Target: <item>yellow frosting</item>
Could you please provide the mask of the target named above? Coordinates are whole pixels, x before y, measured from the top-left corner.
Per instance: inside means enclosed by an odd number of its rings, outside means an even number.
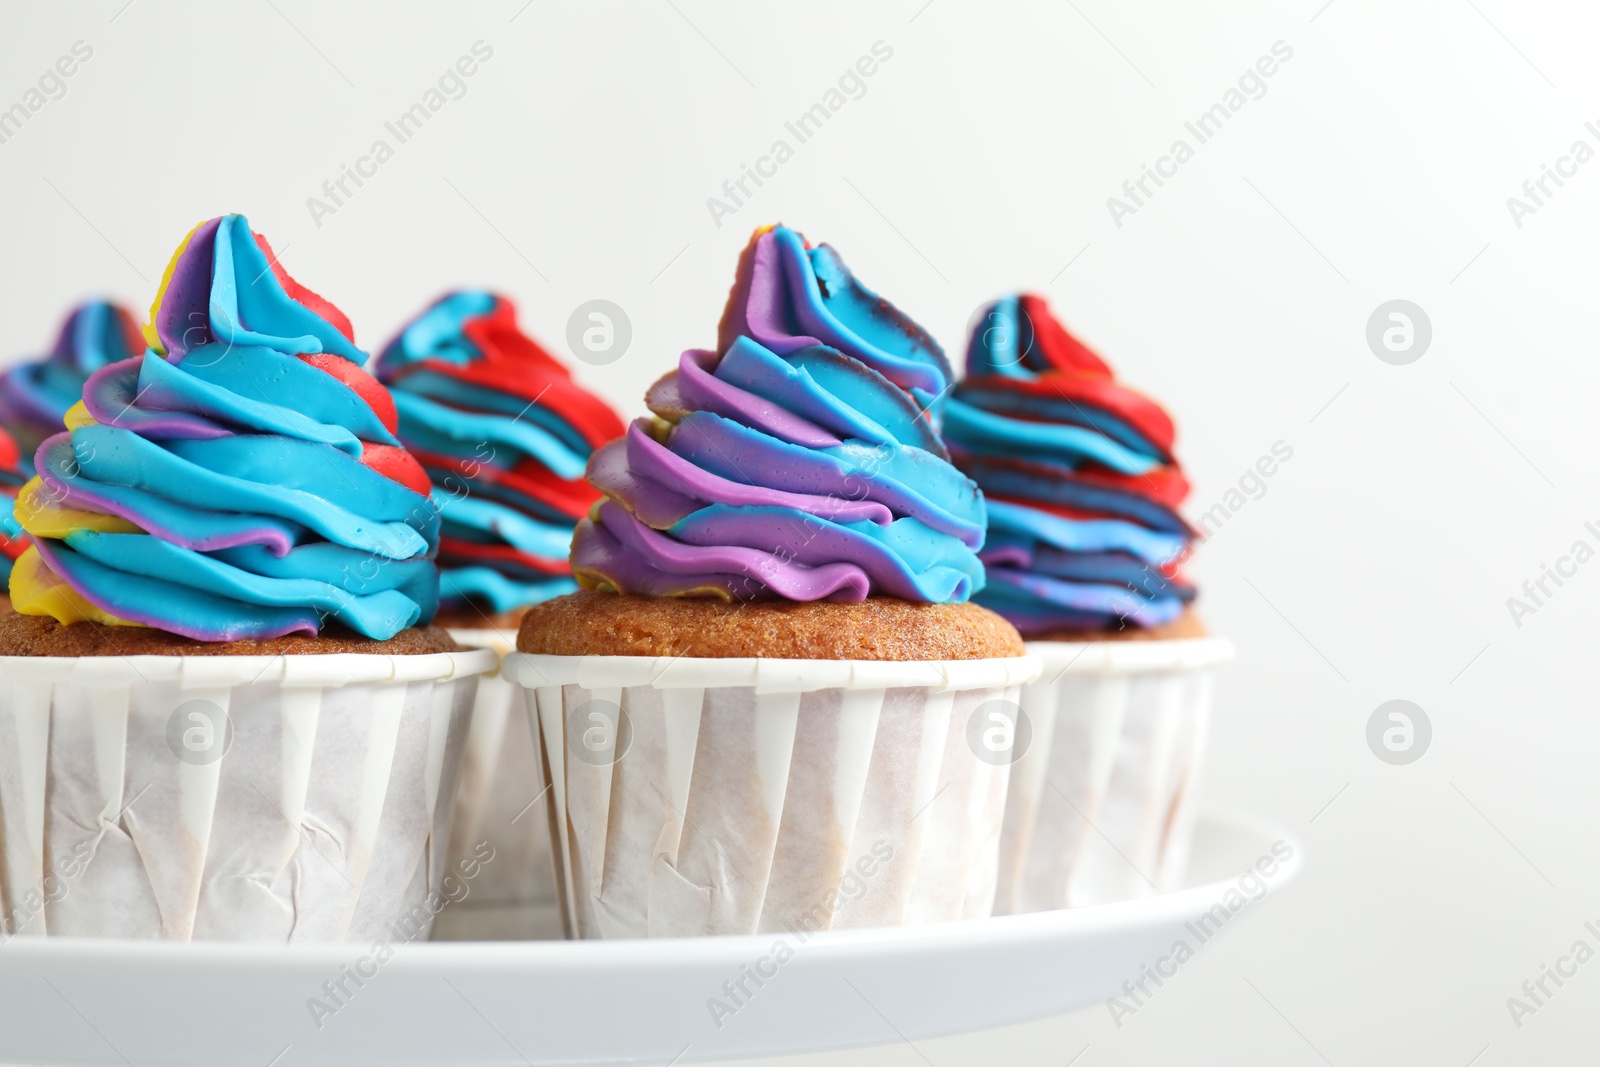
[[[13,609],[22,614],[52,616],[64,625],[85,621],[108,625],[137,626],[144,625],[117,617],[89,602],[58,577],[45,565],[36,548],[31,546],[16,560],[11,577],[10,593]]]
[[[157,316],[178,263],[195,233],[207,223],[201,222],[191,229],[177,248],[163,273],[159,287],[151,306],[149,320],[143,327],[144,340],[154,352],[165,357],[168,353],[161,343],[156,327]]]
[[[121,517],[73,508],[61,504],[38,476],[25,484],[19,492],[15,504],[15,514],[19,523],[29,534],[39,537],[63,539],[78,529],[106,533],[143,533],[144,529]]]
[[[81,427],[99,425],[98,421],[89,413],[81,398],[65,413],[64,424],[68,430],[75,430]]]

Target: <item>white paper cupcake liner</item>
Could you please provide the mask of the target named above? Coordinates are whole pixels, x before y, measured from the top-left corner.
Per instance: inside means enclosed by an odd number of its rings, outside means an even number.
[[[993,708],[1014,708],[1022,684],[1039,673],[1035,657],[938,663],[622,657],[559,657],[517,653],[507,657],[501,673],[523,688],[550,784],[560,901],[569,936],[587,938],[707,935],[888,926],[987,916],[994,897],[999,833],[1010,761],[1009,747],[981,759],[968,741],[975,712],[981,724]]]
[[[486,841],[496,859],[484,867],[472,887],[472,905],[501,906],[550,905],[556,898],[549,817],[544,808],[549,796],[540,797],[546,787],[521,691],[497,671],[480,679],[467,740],[449,852],[452,870]],[[501,656],[516,650],[516,629],[450,629],[458,644],[494,649]]]
[[[1220,638],[1090,643],[1030,642],[1027,649],[1042,659],[1042,676],[1023,690],[1021,701],[1032,735],[1012,769],[1001,848],[996,914],[1013,914],[1126,900],[1167,891],[1181,886],[1193,830],[1195,789],[1202,762],[1216,669],[1232,655],[1232,645]]]
[[[243,657],[0,657],[0,921],[6,934],[189,940],[338,941],[425,935],[445,872],[445,843],[477,676],[495,667],[494,652],[474,651],[411,656],[325,655]]]

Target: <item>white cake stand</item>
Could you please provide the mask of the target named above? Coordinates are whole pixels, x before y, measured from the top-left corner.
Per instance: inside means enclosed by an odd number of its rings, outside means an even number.
[[[856,1047],[987,1029],[1102,1003],[1183,940],[1204,951],[1188,924],[1219,903],[1225,910],[1240,876],[1284,841],[1294,853],[1265,880],[1275,892],[1298,873],[1304,850],[1287,832],[1249,817],[1212,815],[1199,821],[1186,890],[1126,903],[922,927],[818,934],[801,943],[792,935],[604,942],[466,941],[398,945],[387,962],[375,962],[370,945],[274,946],[16,938],[0,948],[0,1062],[54,1067],[229,1067],[490,1067],[542,1067],[557,1064],[667,1064]],[[444,936],[481,936],[487,924],[504,936],[553,930],[552,917],[473,914],[465,909],[440,921]],[[359,985],[345,974],[372,973]],[[312,1010],[312,997],[335,1011]],[[758,987],[751,970],[769,974]],[[347,993],[327,994],[341,981]]]

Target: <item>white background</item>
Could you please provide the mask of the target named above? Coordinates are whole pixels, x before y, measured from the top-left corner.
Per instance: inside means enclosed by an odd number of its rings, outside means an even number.
[[[527,329],[561,351],[571,310],[597,296],[626,308],[635,334],[624,359],[581,374],[628,415],[681,349],[710,344],[735,259],[752,226],[779,219],[837,247],[863,279],[923,322],[958,356],[968,315],[986,298],[1020,286],[1045,292],[1070,326],[1176,415],[1198,516],[1280,439],[1295,454],[1198,554],[1204,616],[1240,647],[1220,692],[1206,798],[1275,817],[1308,843],[1308,874],[1259,905],[1119,1030],[1101,1008],[995,1033],[791,1061],[808,1064],[1562,1064],[1594,1061],[1600,963],[1591,963],[1518,1030],[1505,1000],[1600,920],[1594,634],[1600,631],[1600,562],[1589,563],[1519,629],[1505,602],[1600,519],[1594,468],[1598,160],[1516,227],[1505,200],[1564,153],[1600,113],[1594,14],[1557,4],[1480,0],[1183,3],[711,2],[316,5],[303,0],[217,4],[100,0],[92,4],[9,6],[0,38],[0,108],[82,39],[94,56],[0,153],[0,348],[19,358],[44,349],[69,301],[100,291],[146,308],[171,249],[196,220],[234,209],[271,238],[291,273],[348,311],[369,349],[444,287],[485,284],[517,299]],[[881,39],[894,58],[734,216],[718,228],[704,204]],[[1115,226],[1105,203],[1281,39],[1294,56],[1139,212]],[[481,38],[494,56],[348,203],[316,226],[305,204]],[[1377,704],[1395,697],[1426,708],[1435,738],[1420,763],[1389,767],[1367,750],[1364,725]],[[1409,367],[1380,363],[1364,341],[1368,315],[1394,297],[1417,302],[1433,321],[1432,347]]]

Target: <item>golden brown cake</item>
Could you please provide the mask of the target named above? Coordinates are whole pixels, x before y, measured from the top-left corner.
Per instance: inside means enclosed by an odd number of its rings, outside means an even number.
[[[478,630],[498,629],[503,630],[517,630],[521,624],[528,608],[522,607],[498,613],[483,613],[469,604],[452,610],[441,610],[434,620],[433,626],[451,629]]]
[[[1062,630],[1039,635],[1031,639],[1038,641],[1079,643],[1088,642],[1152,641],[1201,638],[1211,636],[1208,630],[1192,607],[1171,622],[1150,627],[1126,626],[1120,629],[1099,631]]]
[[[774,601],[732,603],[712,598],[660,598],[584,590],[529,608],[518,637],[519,651],[554,655],[681,656],[704,658],[758,657],[784,659],[928,661],[984,659],[1024,655],[1022,640],[1016,629],[996,614],[974,604],[918,604],[887,597],[872,597],[856,604]]]
[[[462,651],[445,630],[435,626],[410,628],[385,641],[373,640],[337,626],[330,626],[317,636],[291,635],[271,639],[224,642],[197,641],[149,627],[113,626],[90,623],[60,624],[54,617],[14,614],[0,615],[0,656],[62,657],[151,655],[218,656],[366,654],[387,655],[417,655]]]

